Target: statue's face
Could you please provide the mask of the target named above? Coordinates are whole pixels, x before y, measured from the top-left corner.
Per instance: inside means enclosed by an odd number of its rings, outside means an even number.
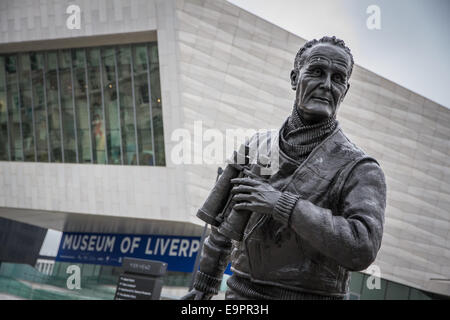
[[[343,49],[331,44],[326,43],[322,43],[314,46],[305,52],[306,58],[301,69],[291,71],[291,78],[292,89],[296,91],[296,106],[303,119],[309,124],[318,123],[334,115],[349,88],[348,77],[351,66],[351,61],[349,56]]]

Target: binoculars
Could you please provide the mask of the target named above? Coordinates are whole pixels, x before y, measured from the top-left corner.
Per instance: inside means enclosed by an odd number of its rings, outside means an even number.
[[[242,241],[245,229],[251,216],[252,212],[247,210],[239,210],[239,212],[233,209],[234,203],[233,196],[230,192],[233,186],[230,180],[237,178],[248,177],[259,180],[264,180],[268,177],[261,174],[262,165],[258,163],[250,164],[249,158],[246,152],[242,154],[234,152],[234,162],[228,164],[211,191],[203,205],[197,212],[197,217],[209,224],[218,228],[218,232],[230,239],[238,241]],[[237,161],[237,159],[242,159],[242,161]]]

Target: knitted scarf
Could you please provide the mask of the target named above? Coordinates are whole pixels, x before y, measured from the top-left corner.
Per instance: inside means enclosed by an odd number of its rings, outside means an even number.
[[[280,140],[280,148],[291,158],[301,163],[305,160],[313,149],[325,139],[328,135],[332,133],[338,124],[335,115],[319,123],[311,125],[306,125],[299,114],[295,105],[292,112],[281,131]]]

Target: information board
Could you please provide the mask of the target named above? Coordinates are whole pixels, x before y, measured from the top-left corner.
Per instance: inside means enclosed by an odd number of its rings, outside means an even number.
[[[78,263],[85,263],[117,266],[121,266],[124,257],[136,258],[150,260],[162,261],[168,263],[168,271],[192,272],[194,266],[195,260],[200,244],[200,237],[171,236],[161,235],[112,234],[92,233],[78,233],[64,232],[60,244],[56,261],[60,261]]]
[[[165,274],[167,269],[167,265],[165,262],[144,260],[142,259],[124,258],[122,267],[124,272],[119,277],[115,296],[115,300],[159,300],[163,284],[162,278]]]

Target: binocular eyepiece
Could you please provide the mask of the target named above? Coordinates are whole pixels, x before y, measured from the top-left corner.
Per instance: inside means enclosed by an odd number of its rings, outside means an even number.
[[[209,224],[218,228],[218,232],[233,240],[242,241],[245,229],[251,216],[252,212],[247,210],[233,210],[235,203],[230,192],[233,186],[231,180],[235,178],[248,177],[255,179],[262,180],[268,178],[262,174],[261,169],[266,166],[260,163],[262,162],[251,163],[248,154],[248,149],[246,148],[244,153],[235,152],[233,158],[234,162],[228,164],[211,191],[202,207],[197,211],[197,217]],[[266,156],[264,160],[268,160]]]

